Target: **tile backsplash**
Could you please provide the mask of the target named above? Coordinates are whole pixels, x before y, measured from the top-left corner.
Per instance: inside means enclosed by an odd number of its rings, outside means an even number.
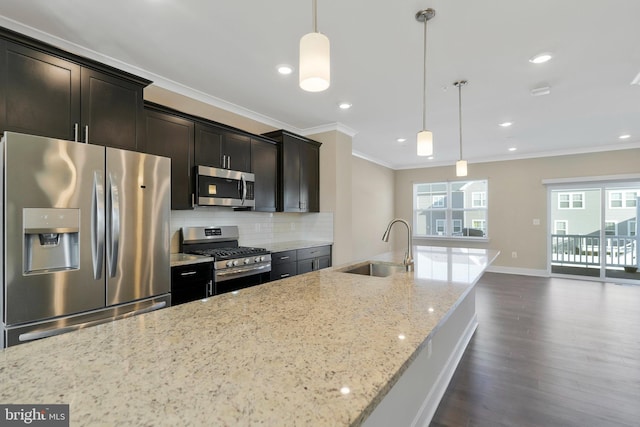
[[[228,208],[220,207],[199,207],[191,211],[171,211],[171,253],[179,253],[180,235],[180,228],[192,226],[214,226],[237,225],[239,229],[239,244],[245,246],[258,246],[268,244],[301,240],[333,242],[333,213],[272,213],[245,211],[234,211]]]

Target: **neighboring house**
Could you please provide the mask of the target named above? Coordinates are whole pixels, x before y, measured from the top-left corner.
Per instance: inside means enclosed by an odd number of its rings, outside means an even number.
[[[601,227],[601,199],[600,190],[585,190],[553,191],[551,197],[551,209],[552,227],[551,234],[562,235],[599,236]],[[640,188],[636,189],[614,189],[606,190],[605,207],[605,236],[635,236],[637,231],[637,205],[640,194]]]
[[[419,236],[467,236],[482,237],[487,235],[487,181],[463,181],[447,183],[427,183],[414,185],[414,194],[415,234]]]

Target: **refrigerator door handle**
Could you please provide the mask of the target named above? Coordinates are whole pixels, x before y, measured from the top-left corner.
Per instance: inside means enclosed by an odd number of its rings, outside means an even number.
[[[157,310],[165,307],[167,303],[164,301],[153,304],[152,306],[118,316],[105,318],[74,325],[59,328],[36,331],[20,334],[18,340],[21,342],[32,341],[38,339],[54,336],[88,327],[110,322]]]
[[[109,195],[108,199],[109,223],[109,240],[107,250],[108,267],[110,277],[115,277],[117,268],[119,252],[120,228],[120,213],[119,194],[118,187],[113,182],[111,174],[109,174]]]
[[[104,198],[103,175],[98,171],[94,172],[93,194],[91,218],[92,223],[91,228],[92,257],[93,261],[93,275],[96,280],[100,279],[102,274],[104,256],[105,234],[105,221]]]

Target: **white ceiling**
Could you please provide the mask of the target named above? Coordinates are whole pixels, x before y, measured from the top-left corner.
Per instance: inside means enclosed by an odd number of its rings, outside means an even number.
[[[607,2],[588,0],[318,0],[318,29],[331,39],[332,86],[323,93],[305,93],[297,85],[298,40],[312,29],[311,0],[101,0],[0,0],[0,25],[153,80],[156,84],[294,132],[307,133],[329,125],[354,134],[353,153],[396,169],[451,164],[458,158],[458,91],[451,83],[462,78],[470,82],[462,91],[464,157],[472,162],[640,147],[640,85],[630,84],[640,72],[640,0],[611,0]],[[437,14],[428,24],[427,126],[434,134],[434,160],[416,156],[415,135],[422,128],[422,78],[423,24],[415,20],[415,13],[431,6]],[[532,55],[546,51],[554,53],[552,61],[538,65],[527,62]],[[297,68],[291,76],[279,76],[275,67],[283,62]],[[532,97],[529,90],[541,86],[551,86],[551,95]],[[336,107],[343,100],[354,105],[346,112]],[[512,127],[500,128],[498,123],[512,121]],[[631,139],[618,140],[620,134],[631,134]],[[408,138],[405,143],[395,142],[398,137]]]

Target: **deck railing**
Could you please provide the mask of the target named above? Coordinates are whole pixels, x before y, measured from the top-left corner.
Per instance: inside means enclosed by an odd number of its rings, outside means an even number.
[[[600,266],[601,245],[599,236],[574,235],[561,235],[551,234],[552,263],[565,265]],[[607,267],[614,267],[637,266],[637,241],[635,236],[606,236],[605,241],[605,263]]]

